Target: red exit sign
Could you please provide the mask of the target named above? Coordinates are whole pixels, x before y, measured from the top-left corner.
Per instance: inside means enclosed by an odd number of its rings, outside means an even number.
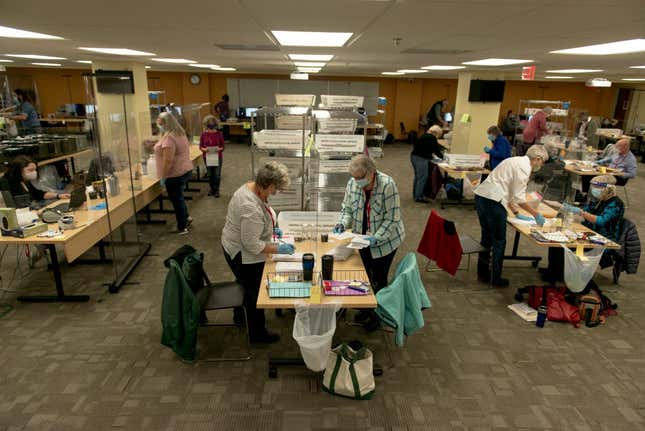
[[[531,66],[526,66],[522,67],[522,72],[521,79],[524,80],[535,80],[535,76],[536,66],[534,65]]]

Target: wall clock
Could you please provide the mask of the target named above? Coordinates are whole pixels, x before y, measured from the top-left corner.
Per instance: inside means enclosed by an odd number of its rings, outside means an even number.
[[[196,85],[200,84],[201,80],[200,76],[197,74],[191,74],[190,79],[191,84]]]

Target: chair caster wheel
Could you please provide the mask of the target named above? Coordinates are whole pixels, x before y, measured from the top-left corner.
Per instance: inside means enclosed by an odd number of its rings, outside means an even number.
[[[269,367],[268,376],[270,378],[277,378],[278,374],[278,371],[276,367]]]
[[[382,376],[383,374],[383,369],[379,367],[373,369],[373,376],[378,377]]]

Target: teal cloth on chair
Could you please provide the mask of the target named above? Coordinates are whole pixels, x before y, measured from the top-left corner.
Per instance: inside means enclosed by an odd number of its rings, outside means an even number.
[[[405,337],[410,335],[424,326],[424,321],[422,310],[432,306],[420,276],[415,253],[408,253],[398,265],[393,282],[387,287],[381,290],[376,294],[377,304],[376,312],[383,323],[395,329],[395,344],[401,347],[404,343]]]

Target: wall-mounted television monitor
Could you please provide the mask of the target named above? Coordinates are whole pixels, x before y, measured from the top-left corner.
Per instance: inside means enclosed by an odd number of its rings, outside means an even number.
[[[99,93],[114,94],[134,94],[134,83],[132,71],[124,70],[125,71],[102,70],[96,70],[94,74],[96,82],[96,88]]]
[[[254,112],[255,113],[258,109],[259,108],[246,108],[245,110],[245,114],[247,118],[250,118]]]
[[[500,102],[503,100],[505,87],[505,81],[497,80],[471,80],[469,92],[469,102]]]

